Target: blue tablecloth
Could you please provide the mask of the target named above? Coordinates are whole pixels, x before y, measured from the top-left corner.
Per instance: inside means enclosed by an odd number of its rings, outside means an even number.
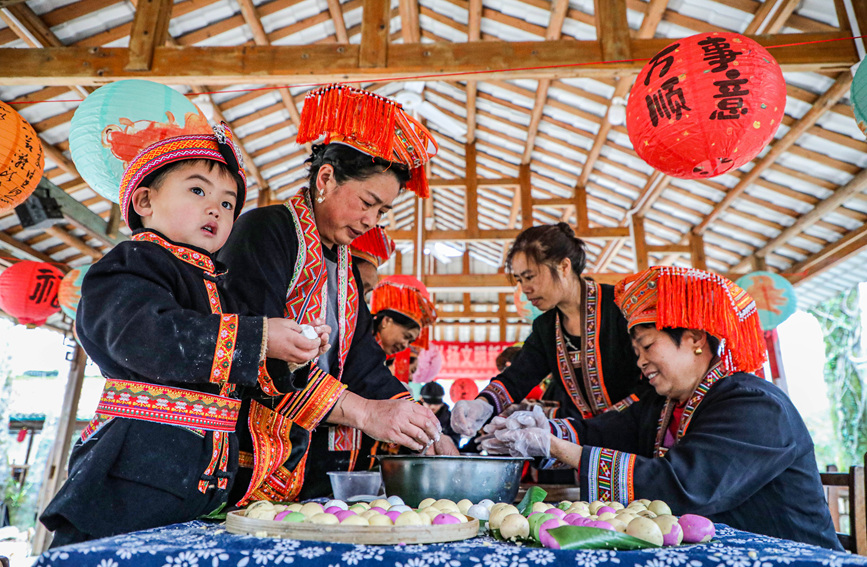
[[[775,567],[867,565],[867,557],[831,551],[815,546],[767,537],[740,531],[718,523],[716,541],[705,544],[635,551],[565,551],[523,547],[483,537],[447,544],[377,546],[315,542],[237,535],[226,532],[224,526],[195,521],[50,550],[40,556],[34,565],[41,567],[85,566],[90,567],[251,567],[269,565],[312,565],[326,567],[555,567],[564,566],[609,567]]]

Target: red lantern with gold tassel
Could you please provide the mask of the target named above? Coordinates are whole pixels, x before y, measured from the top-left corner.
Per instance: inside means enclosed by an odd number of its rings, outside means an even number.
[[[786,86],[780,67],[767,50],[754,41],[739,34],[714,32],[700,34],[678,40],[656,54],[643,68],[631,90],[627,106],[627,129],[634,149],[645,162],[665,174],[685,179],[708,178],[733,170],[750,161],[772,140],[781,122],[786,104]]]
[[[0,274],[0,308],[17,319],[19,323],[38,326],[44,324],[47,318],[61,310],[57,298],[60,282],[64,275],[62,271],[53,265],[45,262],[23,261],[13,265]]]
[[[32,193],[41,179],[44,167],[44,158],[42,145],[32,126],[17,112],[9,106],[0,101],[0,213],[10,210],[24,202]]]

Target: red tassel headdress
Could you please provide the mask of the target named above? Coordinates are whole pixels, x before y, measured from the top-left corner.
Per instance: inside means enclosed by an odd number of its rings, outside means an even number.
[[[406,187],[422,198],[430,197],[430,192],[423,165],[438,152],[438,147],[431,133],[421,124],[406,113],[400,104],[385,97],[360,89],[339,84],[334,84],[309,92],[306,96],[301,115],[301,120],[296,141],[300,144],[317,140],[320,136],[325,135],[324,143],[343,143],[367,154],[404,165],[410,169],[411,178]]]
[[[403,275],[393,275],[382,280],[373,290],[371,302],[371,313],[375,314],[385,310],[395,311],[412,319],[422,328],[419,337],[413,344],[426,349],[429,344],[429,336],[428,327],[436,321],[437,313],[425,286],[417,279],[411,276]]]
[[[670,328],[682,328],[702,330],[720,339],[723,364],[728,372],[754,372],[761,368],[766,358],[766,350],[755,302],[744,290],[729,280],[717,274],[692,268],[664,267],[657,266],[626,278],[615,286],[615,301],[627,320],[629,329],[639,324],[654,323],[657,329]]]
[[[378,268],[388,260],[394,252],[396,247],[394,242],[381,227],[374,227],[360,236],[354,239],[350,244],[350,252],[352,256],[360,258],[369,262]]]

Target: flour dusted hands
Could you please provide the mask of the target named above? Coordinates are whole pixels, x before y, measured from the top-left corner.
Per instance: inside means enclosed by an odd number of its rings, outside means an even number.
[[[511,453],[508,444],[497,434],[506,431],[511,431],[532,428],[536,428],[548,431],[549,429],[547,416],[539,405],[532,405],[532,411],[522,410],[520,404],[513,404],[502,413],[494,418],[490,423],[483,428],[484,434],[478,440],[480,449],[493,454],[502,454]]]
[[[452,410],[451,421],[451,426],[454,431],[464,436],[473,436],[491,416],[495,410],[492,405],[480,399],[474,400],[462,400],[457,402]]]

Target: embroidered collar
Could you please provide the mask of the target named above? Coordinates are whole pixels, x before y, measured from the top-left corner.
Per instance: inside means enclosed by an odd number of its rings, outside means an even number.
[[[685,435],[694,412],[712,386],[718,381],[728,375],[722,361],[718,360],[710,369],[687,402],[683,410],[677,432],[675,443],[679,441]],[[668,399],[660,415],[655,446],[655,454],[659,457],[663,457],[669,448],[662,446],[663,441],[677,403],[674,399]]]
[[[134,232],[132,239],[138,241],[145,241],[154,243],[162,247],[168,251],[178,259],[202,270],[208,275],[215,276],[225,273],[223,266],[213,260],[209,253],[196,247],[178,245],[172,242],[156,231],[148,229],[141,229]]]

